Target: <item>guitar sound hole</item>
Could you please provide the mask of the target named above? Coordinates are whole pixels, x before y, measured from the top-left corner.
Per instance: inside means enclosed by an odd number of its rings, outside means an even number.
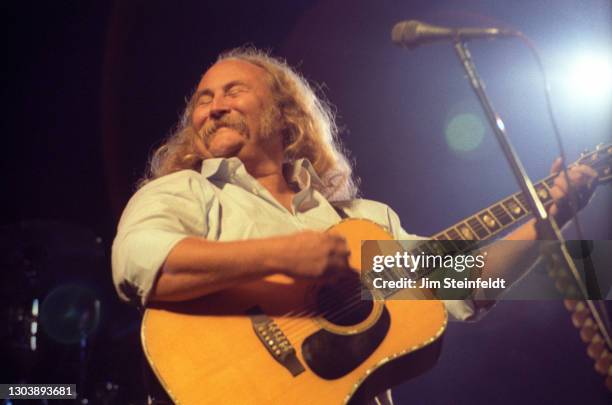
[[[371,300],[362,300],[360,279],[355,272],[332,283],[321,286],[317,292],[317,305],[319,312],[323,318],[332,323],[343,326],[348,326],[357,324],[363,321],[370,315],[373,306]]]

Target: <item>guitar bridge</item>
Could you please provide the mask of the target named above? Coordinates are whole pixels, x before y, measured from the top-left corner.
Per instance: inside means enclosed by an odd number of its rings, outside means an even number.
[[[305,371],[305,369],[297,357],[295,350],[285,335],[274,321],[264,314],[260,307],[256,306],[246,311],[251,320],[254,331],[257,336],[275,360],[287,369],[294,377]]]

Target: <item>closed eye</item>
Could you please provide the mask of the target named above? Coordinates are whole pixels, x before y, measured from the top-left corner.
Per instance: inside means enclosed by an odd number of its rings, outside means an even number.
[[[239,95],[239,94],[244,92],[248,90],[247,89],[244,85],[235,85],[226,91],[226,95],[233,97]]]
[[[205,95],[202,95],[198,98],[197,103],[199,105],[206,105],[211,103],[213,98],[212,95],[207,94],[203,94]]]

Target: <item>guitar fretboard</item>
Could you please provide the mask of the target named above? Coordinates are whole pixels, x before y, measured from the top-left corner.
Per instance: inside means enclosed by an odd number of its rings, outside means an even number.
[[[453,255],[474,251],[479,245],[479,241],[487,240],[495,236],[524,219],[530,214],[530,208],[525,196],[522,192],[518,192],[492,205],[432,236],[430,240],[420,242],[416,246],[406,252],[412,255],[434,255],[438,256]],[[580,164],[588,165],[598,173],[598,183],[601,184],[612,180],[612,169],[609,161],[612,156],[612,145],[600,145],[591,153],[583,153],[578,161],[569,166]],[[389,282],[406,277],[417,280],[431,273],[433,269],[418,269],[413,272],[407,272],[402,268],[394,268],[381,273],[367,272],[364,277],[381,277]],[[551,175],[534,185],[537,195],[545,206],[549,206],[553,201],[550,191],[555,179],[556,175]],[[394,294],[397,290],[380,290],[386,298]]]
[[[522,192],[518,192],[494,204],[434,235],[431,239],[440,240],[448,240],[479,241],[488,239],[496,235],[514,225],[525,218],[530,212],[530,208],[526,197]],[[550,176],[534,185],[538,196],[545,206],[548,206],[552,201],[550,190],[554,182],[554,176]]]
[[[531,211],[526,196],[522,192],[518,192],[490,206],[436,234],[429,240],[421,242],[414,248],[407,251],[410,255],[434,255],[443,256],[448,254],[453,255],[472,251],[478,246],[478,242],[491,238],[516,224],[527,217]],[[412,273],[400,268],[393,268],[375,275],[370,272],[365,277],[380,277],[388,281],[396,281],[406,277],[417,280],[431,273],[435,269],[427,268],[418,269]],[[550,190],[553,185],[555,176],[552,175],[533,185],[544,206],[549,206],[552,202]],[[378,289],[379,293],[383,294],[384,298],[389,298],[398,291],[394,289]]]

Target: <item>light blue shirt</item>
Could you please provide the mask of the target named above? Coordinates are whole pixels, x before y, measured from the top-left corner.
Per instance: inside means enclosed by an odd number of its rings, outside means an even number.
[[[308,229],[324,231],[341,220],[338,212],[317,189],[321,181],[308,160],[302,159],[295,162],[288,173],[288,180],[296,185],[299,190],[293,199],[290,211],[280,204],[259,182],[249,175],[241,161],[237,158],[204,160],[200,174],[192,170],[183,170],[151,181],[135,193],[128,203],[122,215],[112,250],[113,279],[119,295],[124,300],[145,306],[151,289],[164,262],[171,249],[185,237],[200,236],[212,241],[229,241],[262,238],[289,234]],[[398,216],[389,206],[379,202],[363,199],[355,199],[342,203],[334,203],[350,217],[368,219],[384,227],[398,240],[414,240],[422,238],[402,230]],[[456,319],[464,320],[473,318],[475,313],[472,301],[444,301],[448,311]]]

